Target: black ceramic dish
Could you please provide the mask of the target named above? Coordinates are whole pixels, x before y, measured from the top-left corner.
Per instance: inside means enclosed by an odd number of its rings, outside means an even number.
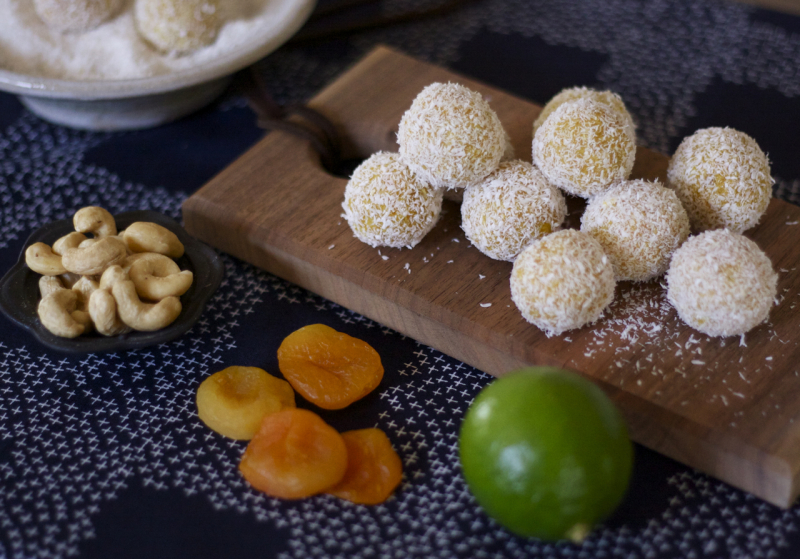
[[[120,231],[135,221],[147,221],[157,223],[176,234],[185,247],[185,253],[177,262],[180,268],[192,271],[194,275],[193,285],[181,298],[182,310],[178,318],[166,328],[152,332],[132,332],[121,336],[105,337],[94,332],[70,339],[55,336],[41,325],[37,313],[37,307],[40,297],[38,285],[40,274],[31,271],[25,263],[24,249],[39,240],[50,245],[60,237],[74,230],[72,220],[62,220],[51,223],[37,230],[28,238],[18,261],[0,280],[0,310],[15,323],[30,332],[44,345],[52,349],[71,353],[104,352],[140,348],[173,340],[188,331],[198,319],[207,301],[219,286],[224,275],[224,265],[220,257],[211,248],[190,236],[177,222],[157,212],[151,211],[133,211],[116,215],[115,219]]]

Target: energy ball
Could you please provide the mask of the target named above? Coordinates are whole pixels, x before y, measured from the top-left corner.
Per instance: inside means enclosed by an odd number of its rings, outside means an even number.
[[[544,331],[548,337],[560,334],[568,330],[581,327],[598,319],[613,299],[615,287],[613,267],[597,241],[587,234],[571,229],[559,231],[535,241],[520,253],[513,265],[510,282],[512,299],[525,319]]]
[[[674,191],[655,183],[642,180],[621,181],[590,200],[581,219],[581,231],[589,234],[599,242],[612,264],[617,281],[646,281],[666,272],[673,254],[687,238],[690,232],[689,218]]]
[[[504,151],[500,162],[510,161],[515,159],[515,149],[508,134],[504,129]],[[459,188],[455,189],[445,189],[443,197],[446,200],[452,201],[460,204],[463,200],[464,193],[466,189],[464,188]]]
[[[600,91],[586,87],[572,87],[561,91],[547,102],[539,115],[533,124],[533,135],[549,115],[565,102],[571,101],[583,98],[589,98],[606,104],[628,121],[631,127],[635,128],[632,118],[623,101],[619,95],[610,91]]]
[[[562,103],[543,123],[534,136],[532,150],[533,161],[553,184],[573,195],[587,198],[605,190],[615,182],[627,179],[633,167],[636,149],[634,129],[631,122],[606,103],[587,97]]]
[[[34,0],[34,7],[38,15],[49,27],[62,32],[78,32],[87,31],[96,27],[108,19],[117,12],[121,4],[121,0]]]
[[[506,148],[506,134],[497,116],[481,94],[455,83],[435,83],[423,88],[401,119],[397,138],[400,153],[407,165],[424,181],[438,188],[463,188],[477,183],[497,168]]]
[[[213,43],[216,37],[220,23],[220,8],[218,0],[136,0],[134,14],[137,30],[144,39],[161,52],[179,54],[193,51]]]
[[[518,160],[501,163],[498,169],[478,184],[465,189],[461,207],[462,227],[468,239],[483,253],[496,260],[513,261],[522,250],[533,241],[558,229],[566,216],[567,210],[566,203],[560,190],[550,184],[541,172],[531,164]]]
[[[699,231],[723,228],[740,233],[756,225],[768,206],[772,193],[772,180],[769,161],[754,139],[742,132],[729,128],[713,127],[699,130],[682,141],[671,160],[667,172],[668,185],[676,191],[690,218],[693,228]]]
[[[705,232],[690,238],[675,253],[666,276],[668,288],[667,296],[683,322],[709,336],[718,337],[742,335],[767,319],[777,293],[777,276],[768,257],[753,241],[737,233],[722,229]]]
[[[356,168],[346,187],[343,205],[344,216],[356,237],[363,242],[373,247],[383,246],[412,248],[432,229],[439,217],[442,204],[442,191],[427,184],[415,175],[396,153],[377,152]]]

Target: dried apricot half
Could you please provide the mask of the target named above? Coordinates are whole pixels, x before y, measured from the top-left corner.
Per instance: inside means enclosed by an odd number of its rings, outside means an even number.
[[[314,413],[307,410],[294,408],[281,411],[268,415],[264,418],[258,431],[245,450],[239,465],[240,472],[253,487],[271,496],[286,499],[298,499],[311,496],[326,490],[338,483],[343,477],[347,467],[347,450],[341,435]]]
[[[365,396],[377,387],[383,376],[384,370],[378,353],[367,343],[321,324],[314,324],[299,329],[285,338],[278,350],[279,368],[292,387],[305,398],[321,408],[331,410],[340,409]]]
[[[294,392],[288,382],[277,378],[257,367],[231,366],[208,377],[199,386],[196,397],[199,418],[211,429],[229,438],[244,440],[251,439],[258,429],[264,416],[286,408],[295,408]]]
[[[370,428],[345,432],[341,435],[346,445],[348,460],[347,469],[342,480],[335,486],[325,492],[354,503],[368,505],[381,503],[389,498],[402,479],[402,462],[383,431],[376,428]]]

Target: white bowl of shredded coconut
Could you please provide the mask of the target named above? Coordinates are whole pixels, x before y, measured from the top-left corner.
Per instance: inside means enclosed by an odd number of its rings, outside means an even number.
[[[125,0],[122,8],[114,17],[95,28],[81,33],[63,33],[48,27],[38,16],[31,0],[0,0],[0,89],[20,95],[21,101],[32,111],[46,120],[71,127],[98,130],[146,128],[179,118],[209,103],[225,89],[233,73],[257,61],[282,45],[303,25],[314,7],[315,0],[220,0],[221,24],[214,43],[187,54],[179,55],[160,53],[139,36],[134,21],[132,0]]]

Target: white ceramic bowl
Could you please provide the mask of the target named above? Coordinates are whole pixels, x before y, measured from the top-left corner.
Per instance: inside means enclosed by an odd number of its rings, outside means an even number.
[[[174,120],[205,106],[224,91],[234,73],[271,53],[288,40],[305,22],[314,8],[315,0],[269,0],[267,5],[270,15],[266,25],[259,29],[254,39],[236,49],[220,53],[216,58],[199,62],[194,66],[150,77],[127,79],[57,79],[4,70],[0,58],[0,90],[18,94],[22,103],[40,117],[54,123],[75,128],[95,130],[113,130],[147,128]]]

